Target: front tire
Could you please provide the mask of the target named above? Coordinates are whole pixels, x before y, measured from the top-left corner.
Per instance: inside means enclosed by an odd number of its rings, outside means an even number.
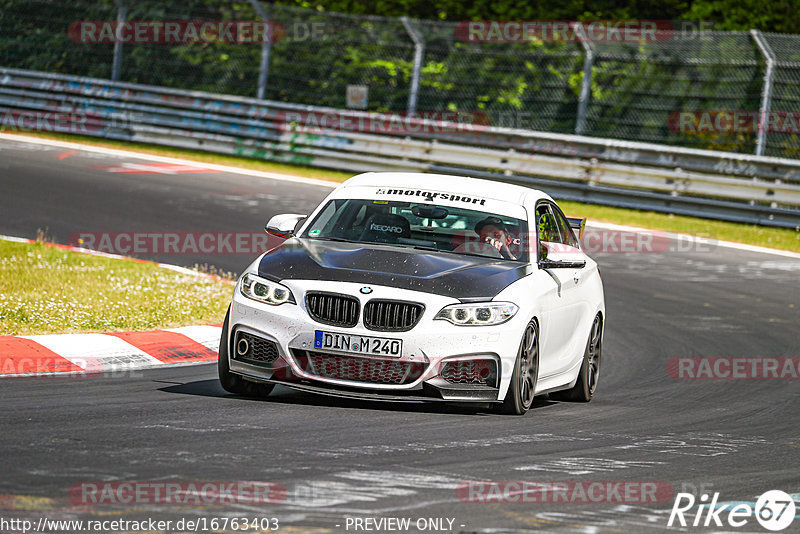
[[[516,415],[524,415],[532,405],[538,380],[539,360],[538,329],[537,321],[533,320],[528,323],[523,334],[508,391],[505,398],[502,411],[507,414]]]
[[[595,317],[585,351],[583,360],[576,383],[571,389],[551,394],[551,398],[558,400],[576,402],[587,402],[591,401],[594,395],[598,381],[599,376],[602,347],[603,324],[601,315],[598,313]]]
[[[218,372],[219,380],[221,385],[227,392],[242,396],[253,397],[265,397],[269,395],[274,388],[274,384],[265,384],[253,382],[246,380],[240,376],[230,372],[228,353],[228,340],[227,336],[229,321],[229,309],[223,325],[219,347]]]

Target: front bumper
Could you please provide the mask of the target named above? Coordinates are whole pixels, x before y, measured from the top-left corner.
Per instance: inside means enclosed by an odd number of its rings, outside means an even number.
[[[363,284],[335,283],[335,292],[357,297],[362,307],[370,299],[392,299],[424,303],[425,309],[416,327],[404,332],[378,332],[366,328],[361,320],[352,328],[335,327],[317,322],[307,313],[304,296],[307,291],[331,291],[331,282],[288,280],[281,282],[291,289],[298,303],[273,306],[248,299],[235,290],[229,322],[228,347],[230,371],[251,380],[277,383],[302,390],[345,397],[405,401],[500,402],[505,395],[524,323],[518,316],[503,325],[471,327],[458,326],[433,318],[441,308],[456,301],[447,297],[372,285],[373,292],[368,295],[359,294]],[[314,349],[314,337],[317,330],[356,336],[389,337],[403,340],[403,350],[399,357],[368,356],[350,353],[324,353]],[[248,354],[237,354],[237,343],[243,338],[268,344],[258,350],[269,356],[255,359]]]

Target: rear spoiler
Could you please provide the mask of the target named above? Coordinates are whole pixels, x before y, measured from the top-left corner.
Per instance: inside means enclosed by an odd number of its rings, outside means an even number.
[[[586,224],[587,220],[586,218],[580,219],[582,218],[574,218],[568,217],[567,220],[570,226],[573,230],[577,231],[579,239],[582,239]]]

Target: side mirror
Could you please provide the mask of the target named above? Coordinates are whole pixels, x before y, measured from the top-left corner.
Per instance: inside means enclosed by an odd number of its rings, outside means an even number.
[[[568,217],[567,220],[570,226],[573,230],[577,231],[579,239],[582,239],[584,232],[587,220],[586,218],[580,219],[582,218],[572,218]]]
[[[293,236],[307,216],[300,214],[280,214],[272,217],[267,223],[264,230],[268,233],[285,239]]]

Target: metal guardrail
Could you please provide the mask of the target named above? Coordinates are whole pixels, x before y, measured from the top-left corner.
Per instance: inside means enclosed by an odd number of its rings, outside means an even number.
[[[415,170],[469,175],[519,183],[543,189],[557,198],[773,226],[800,229],[800,161],[615,140],[405,118],[403,131],[361,131],[354,129],[320,130],[315,120],[326,114],[354,124],[396,120],[397,116],[297,105],[234,96],[188,91],[39,72],[0,68],[0,113],[3,129],[10,130],[19,114],[74,113],[77,133],[112,139],[196,149],[260,159],[353,171],[382,170]]]

